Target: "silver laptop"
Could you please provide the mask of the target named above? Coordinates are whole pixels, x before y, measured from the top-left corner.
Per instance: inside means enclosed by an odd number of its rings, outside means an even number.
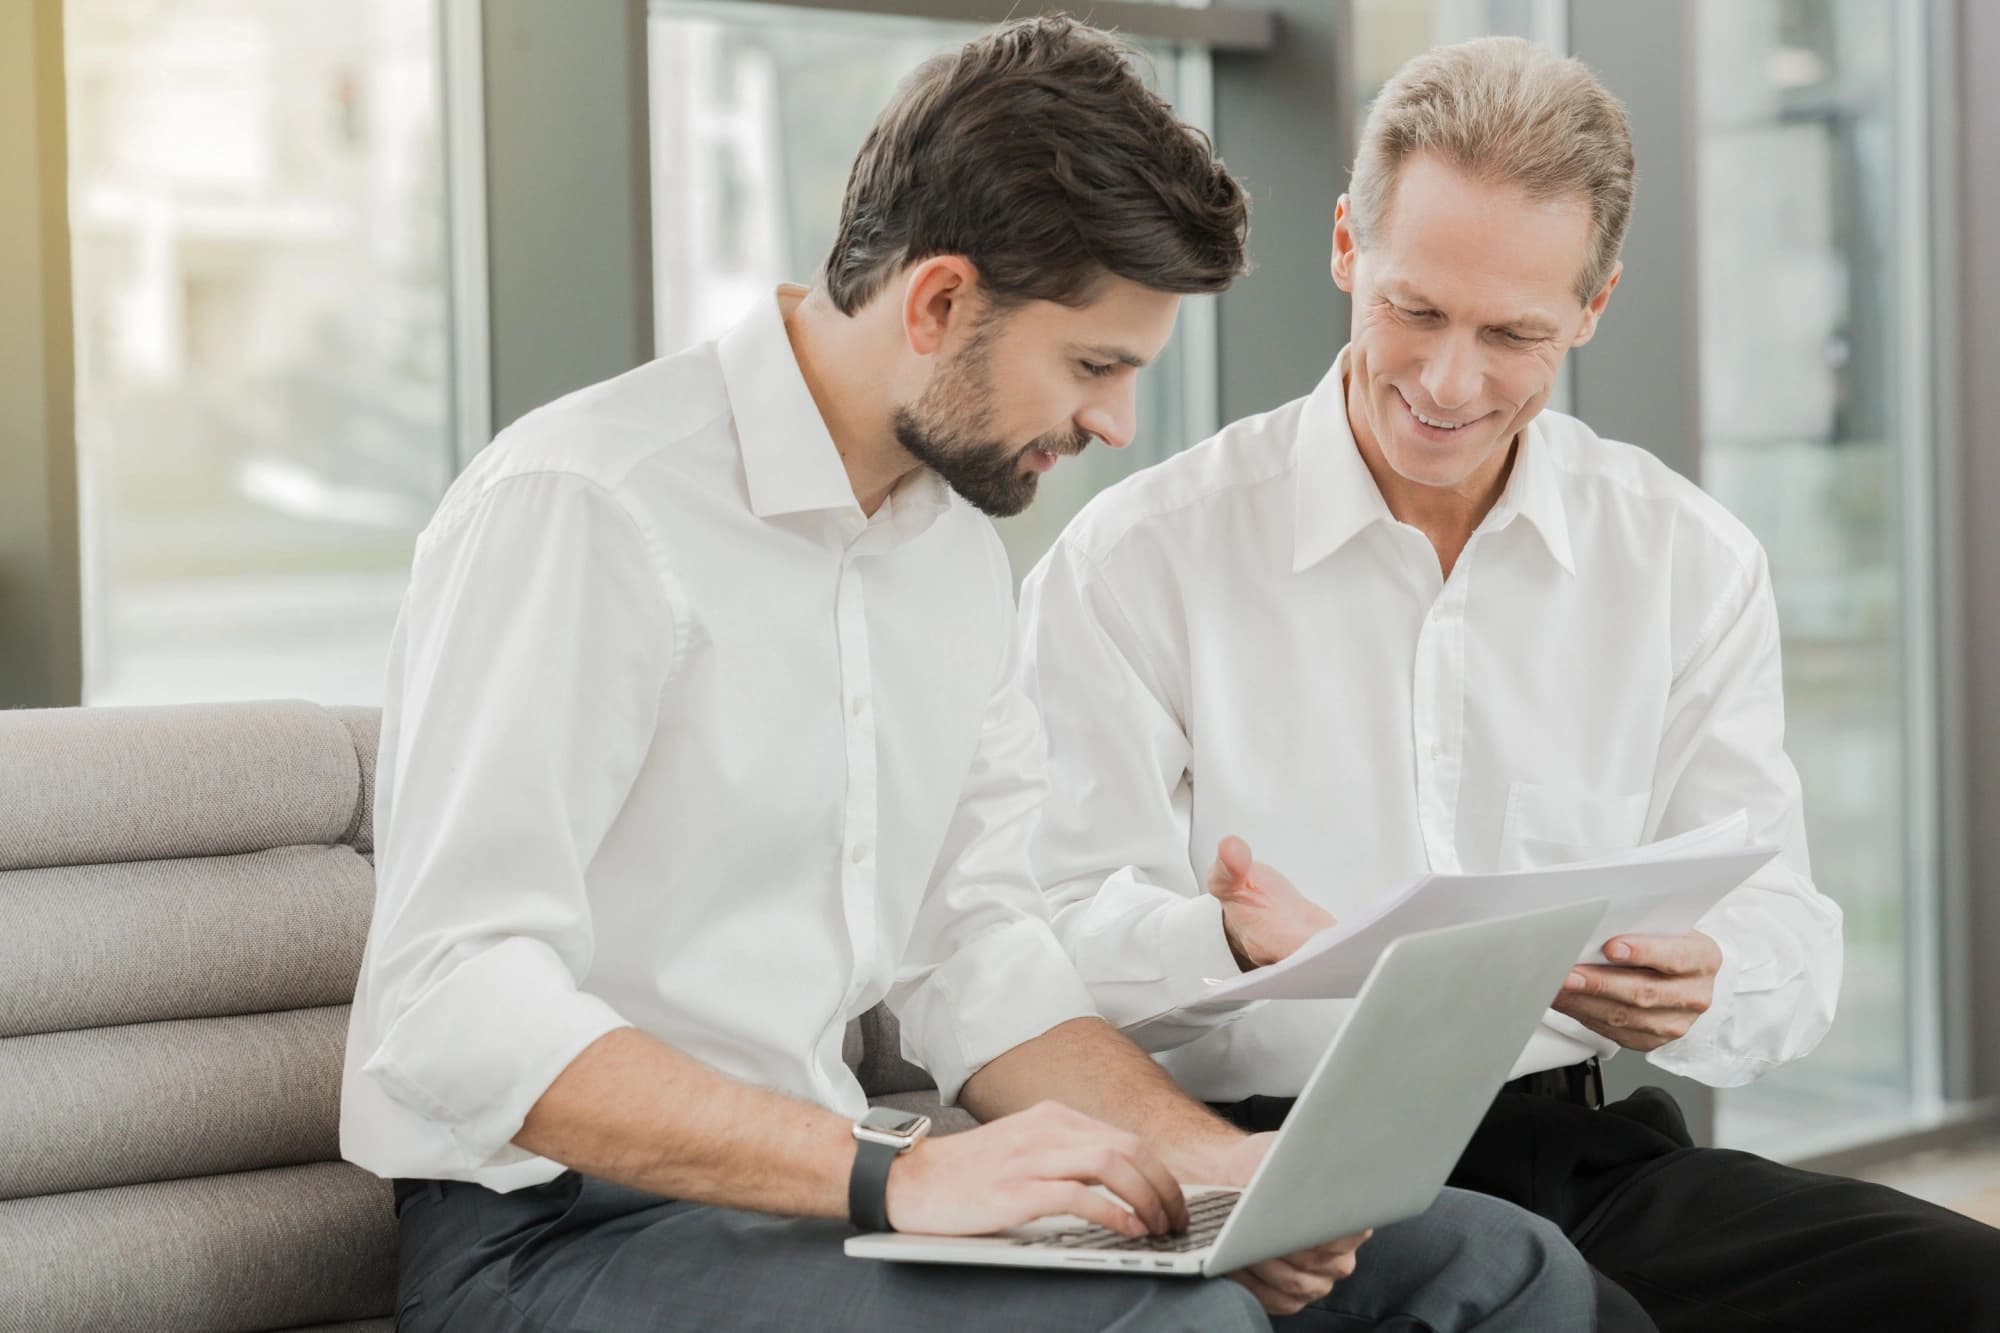
[[[849,1256],[889,1260],[1214,1276],[1419,1214],[1429,1207],[1607,906],[1599,900],[1405,936],[1386,949],[1369,974],[1343,1027],[1329,1045],[1256,1173],[1243,1190],[1188,1188],[1191,1227],[1185,1235],[1130,1238],[1072,1216],[1053,1217],[993,1235],[968,1237],[875,1232],[846,1240]]]

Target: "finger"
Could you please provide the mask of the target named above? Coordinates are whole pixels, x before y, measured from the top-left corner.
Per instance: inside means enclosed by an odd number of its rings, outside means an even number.
[[[1242,838],[1232,835],[1223,838],[1218,846],[1217,858],[1208,877],[1207,891],[1213,894],[1224,894],[1238,887],[1248,878],[1254,863],[1248,844]]]
[[[1179,1181],[1161,1159],[1136,1136],[1064,1106],[1067,1126],[1077,1133],[1079,1146],[1107,1147],[1118,1155],[1148,1183],[1151,1197],[1165,1210],[1165,1231],[1184,1232],[1189,1223],[1185,1193]]]
[[[1607,1000],[1636,1009],[1665,1009],[1698,1013],[1705,1012],[1712,994],[1712,982],[1707,978],[1666,977],[1647,969],[1580,965],[1574,968],[1564,987],[1563,998],[1582,996]]]
[[[1286,1256],[1288,1261],[1313,1271],[1320,1271],[1322,1267],[1342,1258],[1351,1258],[1362,1244],[1373,1235],[1373,1230],[1364,1232],[1330,1241],[1294,1256]]]
[[[1285,1316],[1295,1314],[1304,1308],[1305,1303],[1288,1296],[1262,1281],[1249,1270],[1239,1270],[1228,1275],[1230,1279],[1249,1290],[1267,1314]]]
[[[1045,1181],[1039,1188],[1028,1192],[1026,1197],[1037,1218],[1067,1213],[1105,1227],[1122,1235],[1135,1238],[1147,1234],[1146,1226],[1139,1218],[1103,1194],[1073,1180]]]
[[[1326,1290],[1317,1292],[1311,1299],[1317,1299],[1354,1272],[1357,1260],[1353,1252],[1324,1253],[1325,1246],[1312,1249],[1285,1256],[1269,1262],[1284,1265],[1294,1272],[1324,1286]],[[1287,1285],[1286,1290],[1294,1290]]]
[[[1642,935],[1619,935],[1606,941],[1603,952],[1612,963],[1630,967],[1643,967],[1671,975],[1690,976],[1714,974],[1720,967],[1722,960],[1720,946],[1710,937],[1698,931],[1676,936]]]
[[[1647,1049],[1684,1035],[1696,1016],[1691,1011],[1668,1009],[1641,1009],[1607,998],[1564,993],[1552,1007],[1624,1046]]]
[[[1251,1266],[1252,1275],[1289,1297],[1307,1304],[1322,1298],[1332,1290],[1334,1283],[1333,1276],[1296,1266],[1285,1258],[1276,1258]]]
[[[1110,1144],[1099,1142],[1086,1145],[1069,1145],[1040,1154],[1031,1165],[1034,1174],[1053,1180],[1079,1181],[1102,1185],[1124,1202],[1150,1232],[1163,1233],[1172,1229],[1172,1214],[1159,1187],[1129,1156]],[[1178,1186],[1168,1186],[1177,1195]]]
[[[1134,1166],[1143,1173],[1165,1206],[1168,1216],[1168,1230],[1176,1233],[1183,1232],[1189,1227],[1190,1220],[1185,1192],[1180,1181],[1158,1156],[1140,1142],[1129,1156]]]

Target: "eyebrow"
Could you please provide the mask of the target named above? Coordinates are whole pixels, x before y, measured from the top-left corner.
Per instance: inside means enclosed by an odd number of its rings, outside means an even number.
[[[1147,359],[1124,349],[1108,346],[1084,344],[1073,344],[1073,350],[1085,353],[1100,360],[1117,363],[1134,368],[1141,368],[1148,364]]]
[[[1526,334],[1553,335],[1561,326],[1554,321],[1536,314],[1524,314],[1515,318],[1494,322],[1489,326],[1509,329]],[[1401,299],[1427,309],[1437,309],[1436,303],[1411,288],[1399,286],[1384,288]]]

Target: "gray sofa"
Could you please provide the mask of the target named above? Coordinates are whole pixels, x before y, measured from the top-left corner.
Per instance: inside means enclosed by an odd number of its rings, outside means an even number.
[[[390,1329],[397,1272],[388,1184],[338,1159],[339,1081],[347,1013],[373,902],[372,780],[377,730],[375,710],[261,703],[161,708],[0,712],[0,1333],[168,1333],[172,1330]],[[850,1027],[846,1054],[877,1101],[936,1105],[925,1074],[899,1058],[893,1021],[880,1009]]]

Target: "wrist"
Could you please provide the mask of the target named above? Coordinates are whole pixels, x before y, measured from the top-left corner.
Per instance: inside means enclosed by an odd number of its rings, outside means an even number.
[[[899,1155],[890,1165],[884,1195],[884,1210],[892,1230],[902,1231],[911,1211],[911,1201],[918,1188],[918,1180],[929,1164],[932,1145],[927,1141],[921,1141]]]
[[[1224,1122],[1218,1122],[1160,1152],[1160,1158],[1183,1186],[1220,1186],[1239,1187],[1246,1183],[1255,1165],[1254,1158],[1245,1165],[1244,1146],[1251,1136]]]
[[[1240,938],[1232,928],[1226,904],[1221,914],[1221,922],[1226,944],[1239,970],[1244,972],[1255,970],[1262,965],[1250,956]]]

